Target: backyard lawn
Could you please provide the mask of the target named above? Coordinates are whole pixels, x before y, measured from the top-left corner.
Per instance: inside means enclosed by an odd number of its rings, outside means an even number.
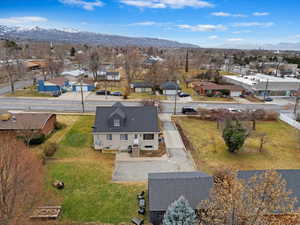
[[[60,145],[54,157],[56,159],[48,160],[46,164],[46,187],[47,195],[44,204],[61,204],[63,208],[61,220],[63,221],[86,222],[95,221],[107,223],[117,224],[121,222],[129,222],[132,217],[137,216],[137,202],[136,195],[147,188],[145,184],[117,184],[111,182],[111,178],[114,167],[114,155],[110,154],[104,154],[93,151],[91,147],[92,141],[91,128],[93,124],[94,116],[58,116],[58,121],[67,124],[67,126],[50,137],[49,142],[56,142]],[[56,180],[60,180],[64,182],[65,186],[64,190],[55,190],[51,184]]]
[[[38,92],[36,87],[35,86],[31,86],[26,88],[25,88],[18,90],[17,90],[13,93],[6,94],[6,96],[11,97],[52,97],[52,95],[47,93],[42,93]]]
[[[229,153],[222,138],[222,134],[217,128],[216,122],[200,120],[194,118],[180,117],[176,117],[175,120],[183,130],[186,136],[195,150],[191,152],[197,165],[200,170],[209,173],[213,173],[216,169],[225,168],[230,168],[240,170],[251,170],[274,169],[300,169],[300,137],[298,131],[281,121],[277,121],[257,122],[257,127],[256,132],[261,133],[266,133],[266,142],[262,152],[259,152],[259,138],[252,136],[247,139],[243,148],[239,153]]]

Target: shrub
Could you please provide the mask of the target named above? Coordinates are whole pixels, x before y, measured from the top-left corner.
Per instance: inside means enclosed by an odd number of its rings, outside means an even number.
[[[45,138],[45,135],[43,134],[37,134],[35,137],[30,140],[29,144],[32,145],[38,145],[44,142]]]
[[[47,157],[52,157],[54,155],[58,148],[58,145],[56,143],[50,142],[52,143],[48,143],[44,146],[43,151],[44,155]]]
[[[228,151],[232,152],[232,153],[236,152],[241,149],[242,145],[243,146],[246,139],[248,135],[248,132],[246,128],[244,128],[240,122],[236,120],[237,121],[227,120],[229,121],[225,121],[225,127],[223,131],[223,138],[227,147],[228,147]]]
[[[57,121],[56,121],[54,125],[55,129],[58,130],[62,129],[66,126],[64,124]]]
[[[277,120],[279,116],[279,114],[277,112],[273,111],[267,111],[265,112],[265,116],[264,120]]]

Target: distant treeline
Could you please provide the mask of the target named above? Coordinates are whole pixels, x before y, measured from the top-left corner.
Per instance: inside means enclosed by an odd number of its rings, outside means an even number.
[[[285,58],[284,60],[289,63],[292,64],[297,64],[299,69],[300,67],[300,58],[294,57],[292,58]]]

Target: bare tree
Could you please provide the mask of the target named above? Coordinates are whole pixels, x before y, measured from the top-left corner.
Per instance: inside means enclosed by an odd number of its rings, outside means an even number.
[[[124,63],[124,67],[127,84],[127,89],[128,95],[130,92],[130,83],[135,79],[141,74],[141,57],[136,49],[131,48],[127,49],[127,50],[125,54]]]
[[[96,51],[92,51],[89,56],[89,68],[93,75],[94,82],[95,81],[99,80],[98,79],[98,72],[100,68],[100,57],[98,52]]]
[[[202,201],[199,208],[204,210],[200,210],[200,225],[252,225],[295,224],[295,218],[290,221],[286,221],[282,222],[283,217],[269,216],[269,215],[275,212],[279,212],[284,215],[292,213],[296,211],[295,202],[296,204],[296,199],[291,196],[291,192],[286,189],[286,181],[282,178],[280,174],[274,171],[267,171],[254,176],[247,180],[238,179],[236,173],[226,171],[225,173],[216,175],[214,187],[212,188],[209,200]]]
[[[42,186],[41,171],[41,163],[32,152],[26,151],[26,147],[23,143],[18,141],[11,132],[5,134],[1,134],[0,139],[0,216],[0,225],[9,225],[26,224],[26,220],[34,204],[39,199],[40,187]]]

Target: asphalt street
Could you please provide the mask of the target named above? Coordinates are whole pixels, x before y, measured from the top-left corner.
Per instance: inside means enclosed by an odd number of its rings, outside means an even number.
[[[14,110],[37,111],[42,111],[65,112],[82,112],[82,105],[80,100],[68,100],[52,98],[22,98],[0,97],[0,110]],[[212,109],[221,108],[250,109],[262,109],[279,111],[283,108],[281,106],[273,104],[250,104],[228,103],[215,103],[211,102],[207,103],[199,102],[188,102],[186,103],[178,103],[176,108],[176,112],[180,114],[182,107],[188,106],[196,108],[201,107]],[[95,112],[97,106],[110,106],[116,102],[112,101],[94,100],[84,101],[85,112]],[[170,113],[174,112],[174,103],[165,101],[161,103],[161,113]],[[141,104],[139,101],[122,101],[125,105],[130,106],[137,106]]]

